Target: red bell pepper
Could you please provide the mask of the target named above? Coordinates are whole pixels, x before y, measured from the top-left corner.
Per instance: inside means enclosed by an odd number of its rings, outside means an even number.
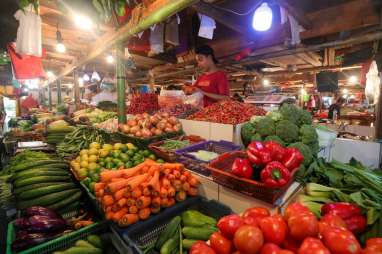
[[[271,151],[266,148],[265,147],[262,142],[256,141],[252,141],[247,148],[247,154],[250,161],[254,164],[259,166],[268,164],[268,163],[272,161]]]
[[[284,165],[279,162],[275,161],[268,163],[264,169],[262,171],[260,175],[262,182],[264,183],[269,187],[281,187],[285,185],[290,181],[291,175],[288,169]]]
[[[291,171],[292,171],[297,168],[301,165],[304,159],[303,155],[301,153],[298,149],[294,148],[286,148],[285,155],[282,164]]]
[[[233,164],[231,172],[237,176],[247,178],[249,179],[252,178],[253,174],[253,169],[251,164],[249,160],[248,159],[236,158]]]
[[[271,153],[272,160],[282,162],[286,153],[286,149],[281,145],[278,143],[274,141],[269,141],[264,143],[265,148],[269,150]]]

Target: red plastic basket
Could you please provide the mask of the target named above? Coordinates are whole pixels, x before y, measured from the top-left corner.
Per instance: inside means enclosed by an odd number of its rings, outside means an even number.
[[[292,177],[289,183],[281,188],[271,188],[260,182],[254,180],[238,177],[230,173],[233,163],[236,158],[247,158],[246,152],[240,151],[235,151],[233,152],[225,153],[209,163],[207,167],[211,172],[214,181],[224,186],[232,189],[241,193],[245,194],[272,204],[285,193],[293,181],[293,176]],[[296,172],[296,169],[293,174]]]

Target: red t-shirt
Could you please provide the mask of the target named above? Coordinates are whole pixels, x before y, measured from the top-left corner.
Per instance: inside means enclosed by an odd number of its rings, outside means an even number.
[[[212,73],[208,74],[204,74],[198,78],[198,79],[195,84],[195,86],[199,88],[203,91],[209,93],[210,93],[229,96],[229,86],[228,81],[226,75],[223,71],[219,71]],[[213,99],[206,96],[204,96],[204,107],[208,106],[216,102],[218,102],[217,101]]]

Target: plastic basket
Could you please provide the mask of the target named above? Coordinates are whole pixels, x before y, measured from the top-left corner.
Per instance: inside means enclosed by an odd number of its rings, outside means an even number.
[[[17,254],[46,254],[51,253],[55,251],[66,249],[74,245],[77,240],[84,239],[89,235],[94,234],[99,235],[106,234],[108,239],[112,240],[115,249],[117,249],[119,253],[123,254],[126,253],[132,253],[131,249],[126,245],[118,235],[110,235],[113,234],[110,230],[109,225],[106,221],[102,221],[104,222],[95,223],[86,227],[41,244],[22,251]],[[7,245],[6,254],[14,254],[11,249],[11,245],[15,237],[15,233],[14,222],[10,222],[8,225],[7,240]],[[104,236],[101,237],[104,239]]]
[[[171,138],[183,135],[184,133],[182,130],[178,132],[176,132],[166,133],[166,134],[155,136],[148,138],[140,138],[124,134],[124,133],[119,132],[121,142],[124,143],[132,143],[136,145],[140,148],[145,149],[152,143]]]
[[[99,217],[100,215],[100,218],[105,219],[105,214],[100,203],[97,199],[93,193],[91,193],[87,186],[81,181],[80,184],[82,188],[83,188],[85,192],[88,197],[88,199],[90,202],[92,207],[96,212]]]
[[[213,180],[218,183],[224,186],[232,189],[239,192],[267,202],[273,204],[278,198],[282,196],[293,182],[293,176],[292,177],[288,184],[280,188],[271,188],[260,182],[249,179],[238,177],[230,173],[233,163],[236,158],[247,158],[246,153],[241,151],[235,151],[237,152],[226,153],[214,160],[207,166],[211,173]],[[296,169],[293,174],[296,172]]]
[[[159,157],[169,162],[175,162],[176,160],[176,155],[175,150],[166,150],[160,147],[163,145],[165,141],[164,140],[162,141],[156,142],[149,145],[149,149]],[[198,142],[194,142],[189,139],[188,140],[188,136],[182,136],[173,138],[171,139],[175,140],[182,140],[180,141],[189,140],[192,146],[192,144],[200,143]],[[201,138],[200,142],[206,141],[205,140]]]
[[[186,168],[206,176],[210,176],[210,172],[205,164],[209,162],[207,162],[197,159],[192,155],[188,153],[195,152],[200,150],[204,150],[214,152],[219,154],[223,154],[227,152],[238,151],[236,150],[241,150],[241,147],[231,142],[225,141],[206,141],[193,145],[192,145],[182,149],[176,150],[176,161],[185,165]]]
[[[130,226],[122,235],[123,239],[127,241],[132,250],[134,250],[134,253],[143,254],[142,249],[151,244],[155,242],[161,233],[172,218],[179,215],[185,211],[190,209],[197,210],[207,215],[218,219],[222,217],[233,213],[230,208],[214,200],[208,201],[207,199],[200,197],[196,197],[187,200],[175,206],[165,210],[165,211],[154,217],[150,220]],[[153,251],[149,253],[158,253]]]

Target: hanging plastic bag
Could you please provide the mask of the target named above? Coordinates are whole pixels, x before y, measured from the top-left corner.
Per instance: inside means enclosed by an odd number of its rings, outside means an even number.
[[[203,104],[203,99],[204,95],[200,92],[196,92],[190,95],[186,96],[185,95],[184,104],[189,104],[196,107],[203,107],[204,103]]]
[[[157,24],[152,30],[151,28],[150,41],[150,45],[151,49],[150,53],[155,55],[164,52],[164,25],[162,22],[161,24]]]
[[[178,46],[179,44],[179,26],[180,20],[178,16],[174,17],[176,18],[172,18],[170,22],[166,24],[165,37],[165,42],[171,44],[175,46]]]
[[[370,66],[368,73],[366,75],[366,81],[365,94],[368,100],[370,105],[372,105],[377,104],[380,93],[380,87],[381,79],[380,79],[377,65],[375,61],[373,61]]]

